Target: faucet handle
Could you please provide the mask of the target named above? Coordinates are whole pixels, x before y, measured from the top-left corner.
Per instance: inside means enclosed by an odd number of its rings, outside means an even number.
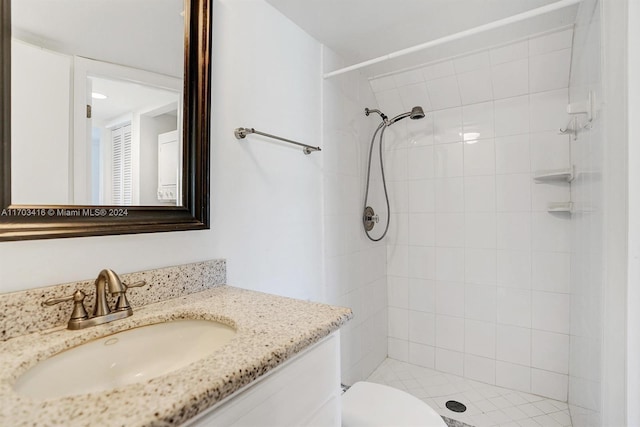
[[[129,288],[136,287],[141,287],[146,285],[146,281],[143,280],[129,285],[123,283],[124,291],[119,294],[117,300],[115,311],[119,311],[130,310],[131,308],[128,301],[126,297],[126,292]]]
[[[122,284],[125,286],[125,290],[126,289],[134,287],[141,287],[146,285],[147,284],[145,280],[141,280],[143,281],[136,282],[132,284],[128,285],[124,283]],[[125,291],[126,293],[126,290]]]
[[[76,290],[73,295],[67,297],[57,298],[51,298],[44,301],[42,305],[50,306],[64,302],[69,301],[73,301],[74,305],[70,320],[70,322],[73,321],[85,320],[89,318],[86,310],[84,306],[84,300],[86,296],[84,292],[80,290]]]

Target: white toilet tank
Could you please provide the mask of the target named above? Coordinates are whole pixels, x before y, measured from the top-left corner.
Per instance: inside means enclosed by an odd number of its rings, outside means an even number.
[[[342,427],[448,427],[438,413],[423,401],[403,391],[384,385],[366,382],[357,382],[342,395]]]

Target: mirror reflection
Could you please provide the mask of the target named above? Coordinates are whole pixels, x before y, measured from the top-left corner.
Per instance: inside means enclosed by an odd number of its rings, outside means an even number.
[[[13,0],[12,5],[11,102],[12,150],[12,203],[34,205],[73,205],[178,206],[182,204],[182,110],[184,21],[183,0]]]

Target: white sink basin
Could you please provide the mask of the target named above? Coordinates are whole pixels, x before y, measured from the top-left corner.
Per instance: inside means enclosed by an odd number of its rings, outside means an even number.
[[[18,378],[14,388],[20,394],[40,399],[57,398],[106,390],[146,380],[169,373],[209,355],[230,341],[236,332],[232,327],[214,321],[198,320],[177,320],[164,323],[153,324],[124,331],[94,340],[59,353],[37,364]]]

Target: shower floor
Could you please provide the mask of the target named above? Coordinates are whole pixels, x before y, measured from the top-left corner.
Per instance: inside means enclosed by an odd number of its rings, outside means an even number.
[[[371,375],[367,380],[373,382],[388,385],[405,391],[423,400],[433,408],[442,416],[468,424],[475,427],[491,427],[495,426],[506,427],[571,427],[572,425],[567,404],[562,402],[526,393],[490,385],[391,359],[386,359]],[[456,413],[446,408],[445,403],[450,400],[455,400],[466,405],[467,409],[464,413]]]

